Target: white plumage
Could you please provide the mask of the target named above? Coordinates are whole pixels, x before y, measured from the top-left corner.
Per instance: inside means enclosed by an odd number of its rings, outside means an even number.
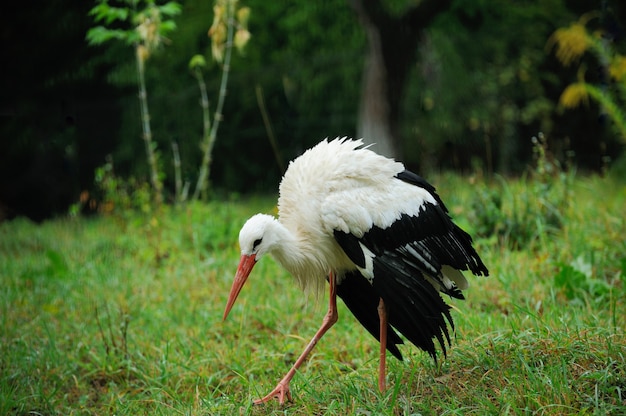
[[[396,345],[403,342],[395,330],[435,357],[435,347],[433,339],[437,339],[445,354],[445,342],[449,342],[447,322],[452,326],[452,318],[438,291],[460,299],[468,284],[460,270],[470,270],[476,274],[488,275],[488,271],[472,247],[471,237],[455,225],[447,214],[447,209],[431,185],[418,176],[406,170],[403,164],[379,155],[364,146],[361,140],[340,139],[324,140],[290,163],[280,186],[278,219],[260,213],[247,220],[239,235],[242,256],[224,315],[226,317],[255,263],[269,252],[296,278],[303,288],[320,289],[327,280],[330,284],[330,306],[321,328],[290,371],[272,392],[257,402],[264,402],[278,396],[281,403],[290,398],[289,382],[317,341],[337,319],[335,297],[339,296],[368,331],[381,342],[380,388],[384,389],[384,362],[385,348],[401,360],[401,355]]]

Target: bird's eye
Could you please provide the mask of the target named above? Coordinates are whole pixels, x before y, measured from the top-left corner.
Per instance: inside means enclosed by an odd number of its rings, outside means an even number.
[[[255,250],[262,241],[262,239],[260,238],[258,239],[256,239],[253,243],[253,250]]]

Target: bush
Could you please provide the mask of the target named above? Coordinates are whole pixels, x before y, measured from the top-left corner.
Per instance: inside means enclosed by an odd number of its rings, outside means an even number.
[[[563,224],[563,215],[569,204],[571,183],[574,177],[574,169],[564,169],[561,164],[549,151],[546,138],[541,134],[532,138],[534,161],[533,166],[517,184],[511,185],[501,178],[496,184],[486,185],[478,189],[471,203],[476,234],[481,237],[493,237],[515,249],[526,247],[534,240],[559,230]]]
[[[125,179],[115,174],[113,163],[109,156],[103,166],[96,168],[94,178],[96,190],[92,196],[87,190],[81,194],[80,200],[71,206],[69,210],[70,216],[75,216],[84,211],[97,212],[104,215],[111,214],[125,215],[131,212],[140,212],[146,214],[152,212],[151,199],[151,191],[150,186],[147,182],[138,180],[133,177]]]

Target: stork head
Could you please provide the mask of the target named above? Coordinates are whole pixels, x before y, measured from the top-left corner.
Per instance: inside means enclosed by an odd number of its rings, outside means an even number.
[[[224,321],[226,319],[243,286],[247,280],[254,266],[259,259],[269,251],[273,249],[278,242],[278,235],[273,231],[276,227],[277,221],[273,216],[262,214],[257,214],[249,219],[244,225],[240,231],[239,236],[239,242],[241,250],[241,256],[239,264],[231,289],[223,317]]]

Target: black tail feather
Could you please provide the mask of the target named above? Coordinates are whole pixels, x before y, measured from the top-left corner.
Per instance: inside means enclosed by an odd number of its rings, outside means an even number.
[[[372,284],[358,272],[354,271],[345,275],[341,283],[337,285],[337,294],[344,302],[348,308],[373,337],[380,341],[378,308],[379,298],[383,299],[388,311],[387,349],[397,358],[403,360],[397,345],[403,343],[396,330],[419,348],[429,353],[435,362],[437,361],[435,339],[445,356],[451,343],[449,326],[453,332],[454,325],[449,306],[445,303],[436,289],[417,271],[409,267],[392,253],[386,253],[386,255],[375,259],[375,278]]]
[[[394,252],[388,252],[374,260],[374,271],[375,277],[373,287],[378,295],[384,299],[389,311],[389,323],[415,345],[427,352],[436,360],[436,349],[434,340],[436,338],[445,356],[451,342],[448,324],[453,331],[454,327],[452,316],[449,311],[450,307],[445,303],[437,291],[423,276],[421,272],[409,266]]]
[[[359,272],[354,271],[345,275],[341,281],[337,286],[337,294],[343,301],[351,312],[368,331],[375,338],[380,342],[380,322],[377,308],[379,303],[380,296],[374,289],[367,279],[362,276]],[[403,341],[395,331],[388,324],[387,333],[387,350],[400,360],[402,360],[402,356],[396,344],[403,344]]]

